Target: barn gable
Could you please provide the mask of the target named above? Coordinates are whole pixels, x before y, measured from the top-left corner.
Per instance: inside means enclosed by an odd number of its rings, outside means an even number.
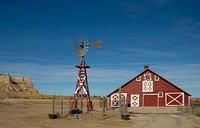
[[[160,75],[156,73],[148,68],[144,68],[146,69],[140,73],[136,76],[121,86],[122,92],[122,96],[126,98],[127,98],[128,104],[130,106],[168,106],[185,105],[189,103],[189,98],[191,95],[177,86],[170,82]],[[119,88],[118,88],[115,90],[106,96],[109,97],[110,101],[110,105],[114,107],[113,103],[114,101],[116,106],[119,99]]]

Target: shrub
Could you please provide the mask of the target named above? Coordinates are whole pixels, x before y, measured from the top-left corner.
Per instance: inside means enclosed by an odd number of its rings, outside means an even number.
[[[200,117],[200,113],[197,113],[194,115]]]

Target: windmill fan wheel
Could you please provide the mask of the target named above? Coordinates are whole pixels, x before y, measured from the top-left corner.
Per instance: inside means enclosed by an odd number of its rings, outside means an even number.
[[[84,36],[79,36],[76,41],[74,45],[74,50],[77,55],[81,57],[82,56],[84,56],[87,52],[89,47],[89,43],[88,39]]]

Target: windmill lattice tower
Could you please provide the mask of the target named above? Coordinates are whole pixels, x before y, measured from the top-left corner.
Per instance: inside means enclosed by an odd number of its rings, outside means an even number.
[[[74,96],[72,104],[72,109],[71,111],[73,114],[78,113],[79,109],[78,108],[78,100],[84,98],[86,98],[87,104],[87,109],[88,111],[92,111],[93,109],[92,101],[90,99],[90,95],[88,83],[87,77],[87,73],[86,69],[91,67],[85,64],[85,60],[84,56],[87,52],[89,47],[91,46],[97,48],[101,48],[102,41],[97,41],[93,43],[91,44],[93,45],[89,45],[88,39],[86,37],[82,36],[80,36],[75,43],[74,48],[75,51],[78,56],[80,56],[80,65],[76,65],[76,66],[78,69],[78,73],[76,87],[74,92]]]

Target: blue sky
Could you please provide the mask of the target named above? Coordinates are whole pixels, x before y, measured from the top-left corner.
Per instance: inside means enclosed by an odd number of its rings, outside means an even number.
[[[0,73],[9,73],[14,76],[27,76],[31,77],[35,87],[39,89],[41,93],[69,95],[73,95],[76,83],[78,69],[74,66],[80,62],[79,57],[73,52],[73,46],[78,36],[83,35],[88,37],[90,43],[100,39],[104,42],[101,49],[90,48],[85,57],[87,63],[91,68],[87,70],[89,86],[91,95],[106,95],[138,74],[143,70],[143,66],[148,64],[151,69],[191,94],[196,97],[200,97],[200,86],[199,82],[200,78],[199,72],[200,68],[200,1],[198,0],[104,0],[96,1],[90,0],[29,0],[0,0]]]

